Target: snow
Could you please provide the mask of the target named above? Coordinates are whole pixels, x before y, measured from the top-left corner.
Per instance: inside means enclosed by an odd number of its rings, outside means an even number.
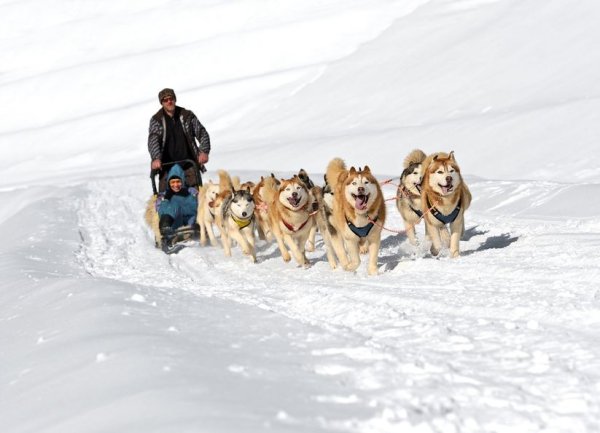
[[[598,48],[600,5],[590,0],[569,4],[560,0],[262,1],[129,0],[117,2],[27,0],[1,2],[0,52],[2,60],[0,146],[6,158],[0,177],[0,429],[3,433],[136,432],[144,433],[231,432],[591,433],[600,431],[600,269],[597,252],[600,245],[600,172],[597,162],[600,125]],[[156,95],[163,86],[176,89],[179,105],[193,109],[210,133],[213,145],[207,179],[222,167],[248,181],[273,172],[283,178],[303,167],[318,181],[331,157],[343,157],[349,165],[369,166],[381,181],[399,176],[404,155],[416,147],[428,152],[454,150],[473,195],[459,259],[429,257],[425,245],[413,249],[402,232],[401,217],[390,200],[377,277],[368,275],[364,261],[355,274],[329,268],[321,240],[307,270],[283,261],[275,245],[259,242],[256,265],[235,249],[228,259],[220,247],[191,247],[169,257],[155,248],[142,216],[150,192],[146,144],[148,119],[159,108]],[[396,187],[387,185],[383,193],[393,198]]]

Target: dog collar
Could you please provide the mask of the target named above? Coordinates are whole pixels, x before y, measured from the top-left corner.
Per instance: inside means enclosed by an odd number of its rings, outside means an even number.
[[[455,221],[461,209],[461,200],[459,200],[456,207],[451,213],[447,215],[443,214],[435,207],[430,204],[429,198],[427,198],[427,204],[431,211],[431,212],[436,219],[444,224],[449,224]]]
[[[362,227],[357,227],[351,222],[347,219],[346,220],[347,224],[350,229],[357,237],[362,238],[367,237],[374,224],[378,219],[378,216],[373,219],[369,218],[370,222],[366,225]]]
[[[231,216],[233,220],[238,226],[241,230],[242,229],[250,225],[252,221],[252,215],[250,218],[243,220],[245,219],[239,219],[237,218],[233,215],[231,215]]]

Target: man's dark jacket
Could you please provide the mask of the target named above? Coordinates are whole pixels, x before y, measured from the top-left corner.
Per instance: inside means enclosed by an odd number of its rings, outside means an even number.
[[[200,152],[206,153],[210,153],[210,139],[206,130],[197,118],[192,111],[186,109],[181,107],[177,107],[179,114],[179,119],[183,128],[187,144],[190,148],[191,153],[196,161]],[[150,120],[148,142],[148,149],[152,160],[157,159],[162,159],[164,148],[166,142],[167,134],[165,111],[161,108]],[[199,145],[196,144],[194,137],[198,139]]]

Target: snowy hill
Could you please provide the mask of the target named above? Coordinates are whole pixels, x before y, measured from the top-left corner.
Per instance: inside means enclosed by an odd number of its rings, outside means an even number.
[[[597,251],[600,244],[600,174],[595,158],[600,135],[597,40],[600,5],[588,0],[571,4],[560,0],[302,1],[210,1],[167,0],[112,2],[27,0],[0,2],[5,24],[0,30],[2,113],[0,145],[8,160],[0,176],[0,430],[7,433],[356,432],[367,433],[600,432],[600,271]],[[250,181],[271,172],[283,177],[303,167],[319,180],[330,158],[340,155],[351,165],[369,165],[381,180],[399,176],[404,156],[415,147],[429,152],[454,150],[473,195],[459,259],[431,258],[425,246],[411,248],[392,200],[379,259],[379,276],[368,277],[364,262],[355,274],[329,268],[321,240],[307,270],[282,261],[275,244],[258,243],[258,263],[253,264],[236,249],[230,259],[217,247],[191,247],[169,257],[156,249],[142,214],[150,192],[146,144],[148,119],[159,107],[155,94],[166,85],[177,90],[179,105],[193,109],[208,129],[213,144],[207,177],[215,180],[219,167]],[[395,186],[384,186],[385,197],[394,197]]]

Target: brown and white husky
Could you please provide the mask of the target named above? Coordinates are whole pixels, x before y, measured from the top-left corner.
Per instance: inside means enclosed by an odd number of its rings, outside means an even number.
[[[426,154],[419,149],[415,149],[408,154],[404,160],[403,167],[403,171],[400,177],[400,184],[397,190],[396,201],[396,205],[403,219],[406,233],[409,240],[410,244],[416,246],[418,243],[416,236],[415,226],[419,223],[422,218],[421,189],[423,162],[426,158]]]
[[[345,270],[355,271],[360,264],[360,245],[366,246],[369,254],[368,273],[375,276],[378,272],[377,263],[381,240],[381,233],[386,217],[385,201],[379,184],[368,166],[356,170],[353,166],[348,171],[344,162],[341,158],[334,158],[328,165],[326,175],[327,182],[333,189],[333,208],[329,221],[334,229],[331,233],[332,243],[338,260]]]
[[[441,152],[429,155],[423,163],[422,196],[422,208],[427,232],[431,239],[432,243],[430,251],[432,255],[437,256],[443,247],[450,247],[450,257],[458,257],[460,253],[459,248],[459,242],[464,232],[464,214],[471,202],[471,194],[461,175],[460,168],[455,159],[454,152],[446,153]]]
[[[305,267],[310,266],[305,254],[305,247],[310,231],[315,223],[315,219],[312,213],[314,199],[302,180],[296,175],[289,179],[282,179],[278,186],[273,178],[266,178],[263,192],[266,204],[272,232],[277,242],[284,261],[289,262],[292,254],[298,264]]]

